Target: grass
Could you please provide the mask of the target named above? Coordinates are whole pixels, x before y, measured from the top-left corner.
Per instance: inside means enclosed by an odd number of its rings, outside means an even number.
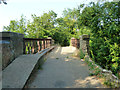
[[[70,58],[68,56],[65,58]]]
[[[58,60],[60,58],[55,58]]]
[[[115,82],[110,81],[112,80],[107,80],[107,77],[103,74],[99,68],[98,66],[97,68],[94,62],[90,62],[89,60],[90,59],[86,57],[84,58],[86,63],[87,63],[90,68],[89,70],[93,71],[88,75],[91,76],[95,76],[100,79],[102,79],[102,82],[101,83],[108,87],[113,88],[119,88],[119,85],[116,85]]]

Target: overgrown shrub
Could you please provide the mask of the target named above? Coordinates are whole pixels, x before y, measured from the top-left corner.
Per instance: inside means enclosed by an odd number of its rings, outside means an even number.
[[[106,69],[111,70],[117,77],[120,70],[120,21],[118,20],[119,14],[118,9],[120,8],[117,2],[109,2],[101,3],[96,3],[96,4],[92,2],[88,6],[84,8],[79,19],[79,21],[80,25],[84,25],[91,28],[90,49],[91,53],[90,57],[91,56],[94,61],[102,67]]]
[[[80,59],[84,59],[85,55],[80,47]]]

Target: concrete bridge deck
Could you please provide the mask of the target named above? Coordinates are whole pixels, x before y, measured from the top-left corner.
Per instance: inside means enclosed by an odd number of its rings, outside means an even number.
[[[78,58],[72,56],[76,49],[75,47],[57,47],[45,57],[47,59],[45,63],[43,64],[42,69],[42,70],[39,69],[31,78],[27,84],[26,87],[29,88],[101,88],[105,87],[100,83],[100,81],[93,76],[89,76],[89,69],[87,65]]]
[[[48,48],[43,50],[38,53],[34,54],[22,55],[17,58],[9,65],[3,70],[2,75],[2,88],[18,88],[22,89],[23,88],[30,77],[32,73],[36,68],[38,63],[39,63],[39,61],[42,57],[44,55],[48,52],[54,48],[54,46],[50,48]]]

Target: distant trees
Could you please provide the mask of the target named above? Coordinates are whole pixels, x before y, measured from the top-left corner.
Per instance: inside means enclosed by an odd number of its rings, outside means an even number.
[[[15,20],[12,20],[11,19],[10,24],[9,26],[4,26],[4,29],[2,30],[7,31],[16,32],[24,34],[26,37],[35,38],[45,38],[51,36],[52,36],[52,29],[56,28],[55,27],[56,20],[57,14],[55,12],[51,11],[47,12],[49,13],[45,13],[41,16],[32,15],[32,21],[27,20],[29,21],[27,21],[23,15],[22,15],[20,20],[19,21]]]
[[[33,21],[31,22],[29,21],[27,25],[27,35],[28,37],[37,38],[45,38],[51,36],[52,37],[53,32],[52,31],[55,27],[57,14],[53,11],[49,11],[48,13],[45,13],[41,16],[32,15],[32,17]]]
[[[20,20],[19,21],[15,20],[11,20],[10,23],[10,25],[8,26],[4,26],[4,29],[2,30],[6,31],[17,32],[23,34],[25,34],[27,29],[26,24],[27,26],[27,23],[25,17],[22,15]]]
[[[76,24],[77,26],[76,20],[77,20],[75,16],[76,12],[75,14],[75,8],[73,11],[69,9],[67,10],[65,10],[67,11],[63,13],[63,17],[59,18],[55,18],[57,17],[57,15],[54,11],[50,11],[47,13],[42,13],[44,14],[40,16],[32,15],[32,21],[26,20],[24,16],[21,16],[21,19],[19,21],[15,20],[11,20],[9,26],[5,26],[4,29],[4,31],[8,31],[21,33],[25,35],[25,37],[36,38],[43,38],[52,37],[55,41],[56,43],[60,43],[59,44],[64,46],[65,45],[69,45],[70,41],[70,38],[76,34],[77,33],[76,31],[77,27]]]
[[[55,43],[59,43],[60,45],[65,46],[69,45],[70,39],[72,37],[79,38],[79,35],[85,34],[89,34],[90,36],[90,47],[91,55],[90,55],[96,63],[109,70],[113,71],[114,74],[118,75],[118,73],[117,73],[120,69],[120,24],[119,19],[120,15],[118,11],[119,9],[120,3],[115,2],[111,2],[97,3],[92,2],[87,5],[81,4],[78,8],[70,9],[65,9],[63,12],[63,17],[57,18],[57,14],[53,11],[49,11],[48,13],[45,13],[41,16],[32,15],[32,21],[26,21],[25,17],[21,16],[21,19],[18,21],[14,20],[10,21],[10,25],[5,27],[4,26],[4,31],[9,31],[16,32],[20,33],[25,34],[26,37],[35,38],[43,38],[52,37],[55,41]]]
[[[7,4],[6,0],[0,0],[0,5],[3,1],[4,4]]]

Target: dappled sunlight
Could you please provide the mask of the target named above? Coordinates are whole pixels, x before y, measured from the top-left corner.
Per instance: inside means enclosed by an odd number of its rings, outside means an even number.
[[[48,53],[46,57],[46,58],[51,57],[51,59],[53,59],[57,57],[58,56],[59,57],[61,51],[61,47],[59,46],[58,46],[53,50],[51,51],[53,52]]]
[[[84,62],[83,64],[79,64],[82,66],[86,66],[86,64]]]
[[[97,86],[100,84],[100,81],[95,78],[95,76],[89,76],[84,79],[84,80],[80,78],[76,80],[75,79],[75,83],[74,87],[77,87],[75,88],[80,87],[84,87],[82,88],[87,87],[99,88],[101,88]]]
[[[75,47],[71,46],[67,47],[62,47],[61,54],[63,54],[74,53],[76,49]]]
[[[57,51],[56,49],[55,53],[58,53],[61,47],[57,47]]]
[[[89,69],[85,62],[82,62],[79,57],[75,57],[74,58],[73,53],[76,52],[76,48],[72,47],[56,47],[52,52],[48,53],[45,57],[47,59],[43,66],[42,65],[42,70],[40,70],[35,74],[38,74],[35,79],[32,83],[29,83],[28,87],[35,87],[39,88],[43,87],[52,88],[98,88],[102,87],[98,80],[93,76],[89,76]]]
[[[66,62],[73,60],[71,59],[65,59]]]

